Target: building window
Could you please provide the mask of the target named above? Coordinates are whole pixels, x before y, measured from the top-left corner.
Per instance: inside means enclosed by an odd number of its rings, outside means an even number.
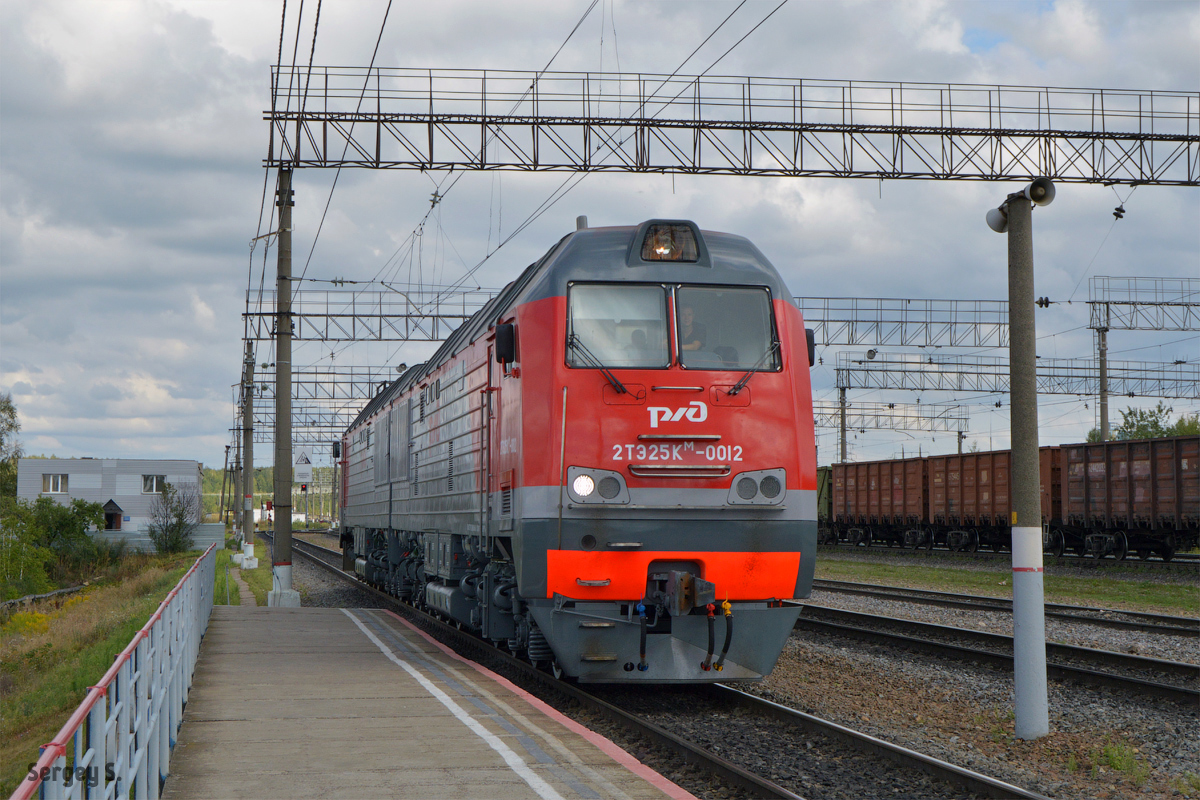
[[[42,474],[42,493],[65,494],[68,492],[68,475],[64,474]]]
[[[164,491],[166,484],[166,476],[162,475],[143,475],[143,488],[142,492],[145,494],[159,494]]]

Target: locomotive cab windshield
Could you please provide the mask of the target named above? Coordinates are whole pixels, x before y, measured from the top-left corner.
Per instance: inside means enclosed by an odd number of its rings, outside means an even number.
[[[617,284],[572,284],[569,293],[567,365],[578,368],[619,368],[666,369],[674,362],[687,369],[738,371],[779,371],[781,362],[769,291],[766,287],[738,287],[703,285]],[[668,341],[668,324],[674,325],[677,360],[673,361]],[[668,296],[674,297],[675,319],[668,322]]]

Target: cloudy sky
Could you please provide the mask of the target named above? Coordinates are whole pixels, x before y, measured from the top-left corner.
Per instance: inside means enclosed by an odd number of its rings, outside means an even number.
[[[25,451],[65,456],[193,458],[220,465],[232,421],[231,386],[239,377],[244,298],[262,270],[261,244],[252,263],[249,241],[260,229],[271,66],[280,47],[281,3],[240,0],[0,0],[0,392],[12,392],[20,414]],[[630,224],[652,217],[681,217],[748,236],[774,261],[796,295],[992,299],[1006,297],[1005,243],[984,226],[984,213],[1016,185],[816,179],[591,175],[494,255],[474,277],[484,288],[503,285],[587,214],[592,225]],[[1184,2],[877,2],[791,1],[720,62],[714,74],[1196,91],[1200,84],[1200,2]],[[322,233],[313,240],[334,177],[331,171],[307,170],[296,176],[295,253],[310,277],[366,280],[385,273],[437,283],[453,282],[546,200],[563,175],[466,173],[413,238],[442,175],[346,170],[333,193]],[[557,56],[553,56],[591,2],[395,2],[376,57],[377,66],[535,70],[577,70],[670,73],[736,8],[737,2],[599,2]],[[1036,216],[1037,294],[1074,302],[1039,312],[1040,355],[1082,358],[1093,350],[1085,314],[1088,276],[1200,276],[1200,190],[1061,185],[1054,205]],[[312,59],[316,65],[367,65],[378,36],[387,0],[324,3]],[[1164,361],[1200,358],[1197,335],[1122,332],[1111,335],[1113,359]],[[429,345],[396,348],[297,346],[296,362],[345,366],[421,361]],[[1042,399],[1043,442],[1078,441],[1094,423],[1094,401],[1056,396]],[[1008,445],[1007,401],[929,393],[921,401],[971,403],[971,437],[982,447]],[[779,3],[749,0],[680,71],[702,72]],[[888,457],[902,449],[948,452],[955,437],[870,431],[851,440],[855,458]],[[317,0],[289,0],[283,38],[284,62],[308,63]],[[832,347],[813,374],[817,399],[835,398]],[[912,402],[915,393],[856,392],[851,399]],[[833,457],[836,431],[819,433],[820,461]],[[1116,225],[1110,212],[1123,200],[1128,215]],[[1195,411],[1198,404],[1174,401],[1176,411]],[[270,463],[268,448],[259,447],[258,464]]]

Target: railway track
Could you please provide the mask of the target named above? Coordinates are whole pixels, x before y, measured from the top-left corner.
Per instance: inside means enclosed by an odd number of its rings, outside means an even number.
[[[1200,637],[1200,620],[1192,618],[1110,609],[1045,603],[1045,617],[1085,624],[1166,635]],[[841,581],[816,579],[814,589],[881,599],[978,611],[994,611],[1012,613],[1012,603],[1010,599]]]
[[[960,796],[964,792],[980,797],[1045,798],[1041,795],[787,707],[723,685],[645,689],[641,687],[598,687],[592,692],[556,678],[463,631],[367,585],[341,570],[341,552],[293,539],[293,549],[330,572],[387,601],[468,657],[486,659],[548,693],[565,699],[646,740],[753,797],[800,798],[794,774],[767,778],[761,772],[790,772],[786,765],[796,763],[798,758],[806,764],[826,760],[845,779],[878,774],[893,782],[897,772],[930,789],[920,793],[932,796]],[[648,706],[670,719],[670,728],[688,730],[693,719],[711,727],[712,717],[720,716],[722,736],[709,748],[648,719],[646,713],[630,712],[629,706]],[[672,705],[675,695],[683,701]]]
[[[961,660],[992,664],[1009,670],[1013,668],[1012,637],[1004,635],[845,610],[806,605],[797,624],[797,629],[831,633]],[[1181,703],[1200,704],[1200,666],[1115,652],[1047,642],[1047,674],[1051,677],[1069,679],[1092,685],[1113,687],[1143,695],[1167,698]]]

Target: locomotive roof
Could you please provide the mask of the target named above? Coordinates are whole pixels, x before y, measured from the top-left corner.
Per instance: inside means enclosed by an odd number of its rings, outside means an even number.
[[[482,308],[451,334],[428,361],[411,367],[370,401],[350,426],[356,427],[382,407],[431,374],[492,327],[517,304],[566,294],[569,283],[577,281],[603,281],[768,286],[774,298],[794,302],[776,269],[754,244],[744,237],[728,233],[701,231],[689,220],[649,220],[635,226],[587,228],[567,234],[540,259],[527,267],[517,279],[508,284]],[[640,256],[640,243],[648,228],[655,224],[686,225],[696,232],[699,252],[696,262],[643,261]]]

